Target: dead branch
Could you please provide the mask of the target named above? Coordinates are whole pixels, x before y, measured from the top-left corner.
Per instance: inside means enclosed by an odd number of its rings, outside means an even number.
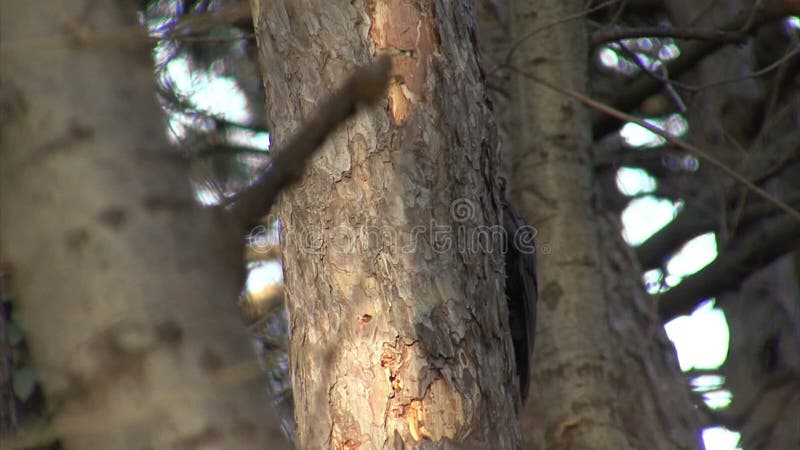
[[[791,5],[786,5],[782,2],[770,2],[772,7],[757,6],[742,10],[721,27],[720,31],[726,33],[737,33],[749,35],[753,34],[763,25],[779,19],[791,13]],[[612,108],[623,111],[632,111],[646,98],[656,93],[665,86],[663,82],[648,75],[643,75],[620,90],[622,94],[612,101]],[[694,67],[702,60],[710,54],[718,50],[728,42],[718,41],[710,41],[694,42],[682,47],[682,56],[666,65],[666,73],[669,73],[671,78],[675,78]],[[593,129],[595,138],[599,138],[617,129],[622,123],[620,119],[607,115],[603,115],[594,120]]]
[[[662,294],[659,299],[659,315],[662,321],[666,322],[680,315],[690,313],[697,303],[724,291],[736,289],[750,274],[800,247],[800,223],[790,217],[784,216],[761,222],[752,230],[733,240],[728,247],[721,252],[715,261],[699,272],[686,278],[677,286]]]
[[[591,36],[591,46],[596,47],[604,43],[617,41],[623,39],[628,39],[650,37],[655,37],[694,40],[718,42],[727,44],[740,42],[747,38],[747,34],[736,31],[729,31],[710,29],[659,27],[643,27],[639,28],[604,29],[594,32]]]
[[[800,212],[767,192],[739,173],[732,169],[715,157],[711,153],[675,137],[653,125],[616,109],[610,106],[590,98],[573,90],[566,88],[523,71],[513,66],[508,67],[516,73],[544,86],[568,96],[591,108],[606,114],[621,122],[632,122],[662,137],[670,144],[693,154],[712,166],[716,168],[736,182],[744,186],[749,190],[786,213],[794,220],[800,224]]]
[[[678,217],[634,250],[644,271],[659,267],[665,259],[675,252],[679,246],[691,239],[707,232],[714,231],[719,227],[719,221],[717,216],[710,214],[700,206],[690,205],[683,210]],[[738,228],[746,227],[759,220],[771,218],[780,213],[774,205],[763,202],[757,202],[744,208],[738,218]],[[800,205],[800,198],[794,198],[789,202],[794,205]]]
[[[642,268],[646,270],[656,267],[680,245],[692,238],[709,231],[712,231],[719,226],[716,215],[708,214],[706,205],[710,199],[699,198],[694,200],[688,199],[686,208],[676,218],[657,233],[644,242],[635,250]],[[751,202],[742,211],[739,217],[739,226],[745,226],[750,222],[766,216],[774,215],[780,211],[772,204],[764,202]],[[751,182],[758,185],[789,172],[792,162],[796,161],[800,154],[794,152],[794,158],[781,161],[777,164],[778,168],[768,168],[763,172],[749,177]],[[780,155],[791,155],[793,150],[797,148],[800,132],[785,138],[779,143],[773,153]],[[793,208],[798,206],[798,198],[785,199]]]

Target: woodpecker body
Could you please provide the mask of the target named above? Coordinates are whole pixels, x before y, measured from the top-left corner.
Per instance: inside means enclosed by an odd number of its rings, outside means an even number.
[[[503,217],[503,226],[506,234],[507,242],[505,257],[506,285],[505,291],[508,304],[509,322],[514,349],[522,403],[526,400],[529,391],[536,322],[536,306],[538,298],[538,291],[536,269],[536,251],[534,242],[535,230],[527,224],[518,209],[503,195],[502,201]]]

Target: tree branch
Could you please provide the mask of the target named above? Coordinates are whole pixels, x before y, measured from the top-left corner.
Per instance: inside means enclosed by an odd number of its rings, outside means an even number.
[[[388,83],[391,66],[389,57],[384,55],[372,64],[358,69],[344,84],[340,89],[321,103],[315,115],[301,126],[288,140],[283,147],[272,153],[274,155],[269,168],[253,185],[235,196],[228,202],[229,208],[243,225],[250,223],[267,214],[276,200],[279,193],[299,180],[310,157],[324,142],[328,135],[355,113],[359,104],[374,104],[382,97]]]
[[[741,42],[747,38],[747,34],[737,31],[727,31],[711,29],[676,28],[666,27],[642,27],[640,28],[616,29],[603,29],[592,33],[591,40],[592,47],[598,46],[604,43],[618,41],[616,40],[649,37],[666,37],[670,38],[709,41],[728,44]]]
[[[684,279],[679,285],[662,294],[658,300],[660,318],[664,323],[680,315],[690,313],[699,301],[712,297],[720,292],[735,289],[755,270],[764,267],[780,257],[791,252],[800,247],[800,223],[791,217],[783,216],[775,219],[764,220],[747,233],[732,241],[730,247],[721,252],[717,259],[704,269],[693,275]]]
[[[786,5],[782,2],[769,2],[773,7],[756,6],[742,10],[721,27],[720,31],[724,33],[737,33],[745,35],[751,35],[763,25],[787,15],[791,12],[790,5]],[[670,74],[670,78],[675,78],[692,68],[704,58],[722,47],[727,42],[719,41],[705,41],[691,43],[682,48],[682,56],[666,65],[666,73]],[[623,94],[616,98],[612,103],[613,108],[623,111],[632,111],[647,97],[658,92],[664,86],[662,82],[646,75],[642,75],[622,90]],[[603,115],[594,120],[593,129],[595,138],[601,137],[617,129],[623,122],[618,118]]]
[[[660,136],[674,146],[690,152],[717,169],[758,196],[771,203],[781,210],[785,212],[800,224],[800,211],[790,206],[781,200],[773,196],[736,171],[729,167],[709,152],[688,143],[643,120],[639,119],[570,89],[566,88],[523,71],[514,66],[509,66],[509,69],[535,82],[575,99],[586,106],[604,113],[620,121],[634,123]]]
[[[682,243],[705,232],[714,230],[718,225],[715,216],[709,215],[703,199],[688,200],[686,208],[675,219],[654,235],[637,247],[635,251],[641,265],[644,270],[655,268]],[[789,173],[792,162],[796,161],[800,154],[795,152],[800,141],[800,133],[793,133],[776,143],[776,147],[771,153],[787,157],[775,164],[776,168],[768,168],[763,172],[749,178],[751,182],[759,185],[785,172]],[[778,208],[768,203],[758,202],[746,207],[742,213],[739,222],[743,223],[778,212]],[[793,207],[798,207],[798,198],[791,198],[786,202]]]
[[[708,213],[706,208],[693,204],[682,211],[678,217],[634,250],[644,271],[657,267],[681,245],[690,239],[707,232],[714,231],[719,225],[719,221],[716,215]],[[745,225],[753,222],[761,218],[772,217],[780,212],[774,205],[764,202],[759,202],[748,206],[744,209],[739,217],[739,225]],[[800,205],[800,198],[792,198],[789,204]]]

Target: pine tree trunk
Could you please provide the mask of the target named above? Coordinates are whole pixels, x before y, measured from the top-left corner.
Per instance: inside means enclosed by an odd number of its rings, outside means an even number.
[[[538,232],[540,291],[539,320],[534,365],[534,398],[522,417],[526,448],[611,449],[640,448],[657,449],[698,448],[697,420],[686,383],[678,369],[675,354],[642,287],[635,259],[621,237],[618,218],[599,209],[593,197],[593,168],[589,151],[591,127],[588,115],[580,104],[513,71],[509,109],[519,125],[510,136],[513,147],[512,192]],[[586,89],[588,53],[582,12],[586,2],[553,0],[510,0],[511,42],[521,41],[511,60],[514,69],[583,93]]]
[[[504,296],[502,256],[496,247],[479,244],[499,222],[498,194],[495,184],[498,163],[496,133],[476,58],[471,7],[448,1],[414,4],[405,1],[355,2],[252,0],[260,61],[265,80],[270,128],[277,147],[354,68],[385,52],[392,55],[394,75],[387,101],[357,116],[329,139],[297,187],[284,196],[280,210],[285,277],[290,317],[292,366],[299,448],[399,448],[403,445],[425,448],[518,448],[520,435],[513,407],[517,391]]]

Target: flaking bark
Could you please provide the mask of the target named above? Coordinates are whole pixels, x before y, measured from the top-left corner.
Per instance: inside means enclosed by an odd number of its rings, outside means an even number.
[[[279,209],[290,322],[293,377],[299,448],[399,448],[403,445],[425,448],[517,448],[520,435],[514,413],[514,369],[503,290],[502,256],[497,247],[474,245],[480,227],[498,226],[500,210],[495,183],[498,163],[496,135],[474,52],[471,8],[454,2],[353,2],[252,0],[272,135],[278,147],[305,117],[312,115],[318,100],[338,86],[348,72],[384,52],[391,55],[394,69],[387,100],[359,115],[329,139],[296,188],[285,195]]]

